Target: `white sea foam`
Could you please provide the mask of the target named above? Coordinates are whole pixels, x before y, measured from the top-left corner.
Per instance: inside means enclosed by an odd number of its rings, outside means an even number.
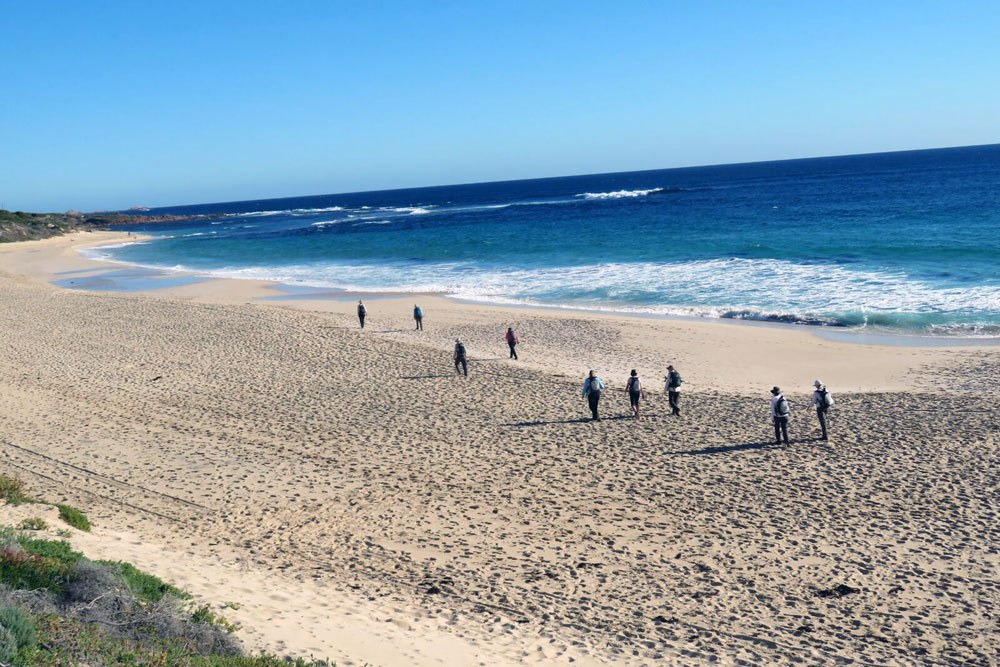
[[[794,263],[782,260],[733,258],[669,263],[617,263],[537,269],[486,268],[474,263],[316,263],[285,266],[231,267],[205,272],[216,277],[257,279],[368,292],[432,292],[472,301],[549,306],[611,312],[847,324],[857,326],[915,326],[931,333],[1000,336],[1000,286],[942,287],[908,277],[902,272],[856,270],[832,265]],[[83,251],[99,259],[115,259],[103,247]],[[363,224],[384,224],[392,221],[378,220]]]
[[[377,210],[388,212],[404,213],[414,215],[421,215],[433,212],[427,207],[412,206],[410,207],[381,207]]]
[[[622,190],[610,192],[596,193],[582,193],[574,196],[586,199],[611,199],[632,198],[644,196],[656,193],[663,192],[665,188],[654,188],[652,189]]]
[[[368,221],[356,222],[351,226],[376,225],[381,225],[392,224],[392,220],[370,220]]]
[[[347,219],[343,218],[327,220],[323,220],[310,223],[310,226],[318,227],[322,227],[330,225],[339,224],[345,222],[349,222],[351,217],[350,215]]]

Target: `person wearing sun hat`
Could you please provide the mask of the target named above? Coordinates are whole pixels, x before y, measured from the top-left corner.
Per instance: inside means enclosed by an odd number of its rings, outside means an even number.
[[[833,404],[833,399],[829,392],[821,380],[818,379],[813,382],[814,390],[812,400],[813,404],[816,408],[818,420],[821,427],[822,440],[828,440],[827,415],[829,409]]]

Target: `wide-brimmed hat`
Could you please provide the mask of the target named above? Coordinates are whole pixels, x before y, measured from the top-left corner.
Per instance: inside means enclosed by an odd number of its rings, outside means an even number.
[[[824,385],[823,384],[819,379],[818,379],[814,381],[813,386],[818,388]]]
[[[771,389],[771,394],[773,395],[777,395],[781,393],[781,391],[779,387],[775,386]]]

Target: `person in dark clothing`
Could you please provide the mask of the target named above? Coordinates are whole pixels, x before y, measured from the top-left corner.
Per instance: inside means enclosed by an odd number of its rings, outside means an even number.
[[[467,351],[465,345],[460,339],[456,339],[454,351],[454,360],[456,373],[464,373],[465,377],[468,377],[468,366]]]
[[[517,360],[518,356],[516,350],[516,345],[520,342],[515,332],[509,327],[504,337],[505,340],[509,346],[510,354],[509,358]]]
[[[642,386],[636,370],[632,369],[624,391],[629,394],[630,406],[636,419],[640,419],[640,398],[645,398],[644,390]]]
[[[360,327],[363,329],[365,325],[365,320],[367,313],[366,308],[362,300],[359,300],[357,308],[357,313],[360,323]]]
[[[591,411],[593,421],[601,421],[598,412],[598,408],[602,390],[605,386],[602,380],[596,375],[595,371],[590,370],[583,387],[583,395],[587,398],[589,407]]]
[[[423,330],[422,324],[422,320],[423,316],[422,309],[418,305],[414,305],[413,315],[415,322],[416,326],[416,330]]]
[[[787,401],[781,392],[780,388],[776,386],[771,389],[771,414],[775,432],[775,440],[776,444],[781,444],[783,439],[785,447],[789,445],[788,426],[790,410]]]
[[[821,426],[822,440],[828,440],[827,420],[827,416],[832,400],[827,389],[820,380],[815,380],[814,384],[813,403],[816,408],[818,420]]]
[[[665,388],[667,392],[669,404],[673,416],[680,416],[679,402],[680,388],[682,381],[680,374],[676,371],[672,365],[668,365],[668,374],[665,378]]]

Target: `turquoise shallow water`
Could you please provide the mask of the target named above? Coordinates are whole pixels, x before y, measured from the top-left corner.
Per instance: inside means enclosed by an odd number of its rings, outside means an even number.
[[[472,300],[634,312],[767,320],[922,335],[1000,337],[1000,146],[978,147],[600,175],[176,207],[153,213],[201,213],[210,219],[147,227],[153,241],[93,251],[108,259],[144,266],[221,276],[271,279],[293,284],[363,291],[437,292]]]

